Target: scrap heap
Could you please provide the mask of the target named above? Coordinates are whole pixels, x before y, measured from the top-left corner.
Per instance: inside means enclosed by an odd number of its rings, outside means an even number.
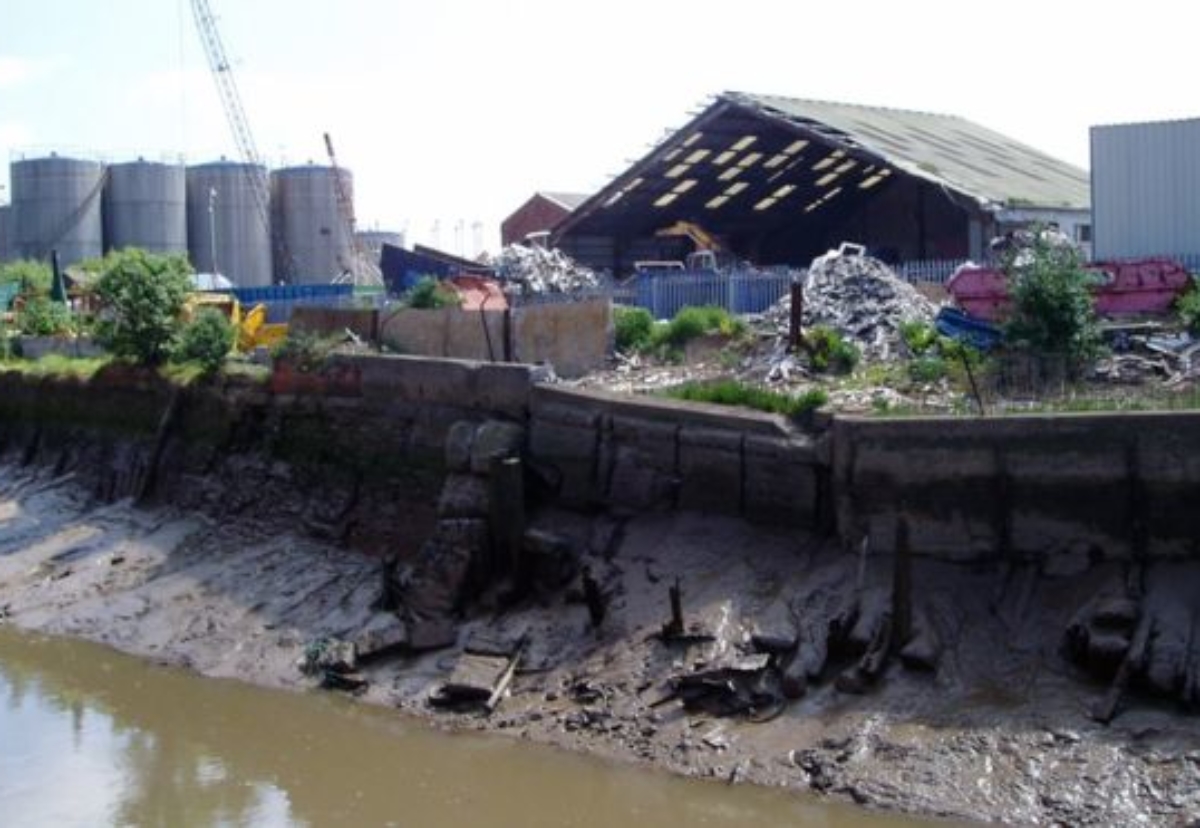
[[[900,333],[901,324],[911,321],[933,322],[937,309],[933,304],[882,262],[869,256],[831,252],[813,261],[804,280],[804,303],[802,323],[805,329],[820,326],[832,328],[859,348],[864,359],[875,361],[894,359],[903,353],[903,340]],[[786,335],[790,313],[790,297],[785,297],[765,314],[782,336]]]
[[[597,288],[601,285],[601,280],[594,272],[578,264],[558,250],[513,245],[505,248],[494,261],[495,275],[504,285],[506,292],[521,294],[576,293]]]

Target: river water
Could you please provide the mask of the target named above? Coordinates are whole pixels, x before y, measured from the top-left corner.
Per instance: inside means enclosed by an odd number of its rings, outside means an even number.
[[[919,823],[773,790],[699,782],[609,763],[511,739],[441,732],[392,711],[359,705],[330,694],[292,694],[210,679],[148,664],[90,644],[23,634],[0,624],[0,824],[7,826],[386,826],[758,826],[793,825],[843,827],[914,825]]]

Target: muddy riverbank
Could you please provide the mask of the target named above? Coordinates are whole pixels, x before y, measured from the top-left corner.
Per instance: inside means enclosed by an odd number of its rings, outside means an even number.
[[[618,518],[542,510],[533,523],[570,540],[609,597],[605,619],[593,630],[587,607],[571,587],[507,606],[484,602],[467,611],[449,648],[421,655],[399,654],[362,666],[366,700],[455,728],[495,731],[711,779],[790,787],[882,809],[1021,824],[1187,824],[1200,813],[1200,722],[1171,705],[1154,704],[1131,692],[1111,726],[1096,724],[1088,714],[1109,690],[1076,672],[1062,656],[1063,633],[1079,606],[1121,573],[1118,564],[1098,564],[1060,575],[1029,567],[914,561],[911,576],[922,597],[916,610],[939,639],[940,656],[930,669],[910,669],[891,659],[865,694],[840,693],[833,678],[853,663],[832,659],[799,700],[758,715],[725,717],[685,709],[677,698],[664,701],[671,679],[748,651],[750,641],[793,629],[797,614],[847,590],[879,594],[894,576],[890,559],[859,559],[807,534],[752,526],[738,519],[686,512],[658,512]],[[309,643],[323,637],[351,638],[379,620],[380,559],[351,550],[282,507],[276,515],[203,507],[197,490],[218,484],[195,477],[191,496],[144,507],[97,492],[94,471],[68,464],[25,465],[11,456],[0,468],[0,622],[31,630],[80,637],[200,673],[295,690],[315,684],[296,668]],[[464,646],[483,631],[493,638],[523,635],[528,649],[507,696],[492,715],[434,710],[427,700],[447,680]],[[666,642],[657,635],[670,615],[667,592],[679,577],[687,626],[704,634],[689,642]],[[1194,577],[1193,564],[1163,562],[1156,578]],[[244,473],[287,479],[288,469],[255,465]]]

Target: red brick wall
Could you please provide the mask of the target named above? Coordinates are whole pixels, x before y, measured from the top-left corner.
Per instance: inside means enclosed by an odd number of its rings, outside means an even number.
[[[506,246],[522,241],[530,233],[552,230],[556,224],[570,214],[569,210],[537,193],[501,223],[501,243]]]

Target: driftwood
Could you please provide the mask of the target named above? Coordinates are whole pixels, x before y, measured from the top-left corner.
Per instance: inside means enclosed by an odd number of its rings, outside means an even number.
[[[1122,697],[1131,679],[1144,666],[1147,646],[1154,628],[1154,616],[1149,610],[1144,609],[1125,657],[1120,666],[1109,690],[1104,697],[1091,712],[1092,719],[1107,725],[1115,718]]]

